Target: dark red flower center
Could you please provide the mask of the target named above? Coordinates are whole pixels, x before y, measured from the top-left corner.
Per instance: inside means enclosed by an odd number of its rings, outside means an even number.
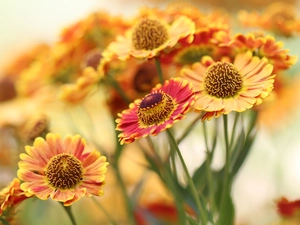
[[[157,93],[152,93],[145,96],[143,100],[141,102],[138,111],[139,124],[144,127],[147,127],[153,125],[157,125],[161,124],[168,119],[174,111],[175,109],[175,102],[171,96],[163,92],[155,92]]]
[[[163,95],[160,93],[152,93],[154,94],[150,94],[145,97],[140,104],[140,108],[145,108],[152,107],[156,105],[162,101]]]

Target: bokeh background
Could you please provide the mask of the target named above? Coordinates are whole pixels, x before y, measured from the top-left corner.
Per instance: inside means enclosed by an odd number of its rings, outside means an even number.
[[[238,176],[233,189],[233,197],[236,204],[237,218],[242,224],[257,225],[269,224],[278,217],[275,206],[275,200],[282,196],[292,199],[300,199],[300,102],[294,102],[294,108],[285,110],[281,108],[277,109],[284,112],[282,116],[278,116],[273,122],[274,128],[261,125],[258,137],[246,162]],[[120,14],[129,16],[137,12],[140,6],[165,6],[168,1],[106,0],[90,0],[86,1],[78,0],[53,0],[49,1],[41,0],[0,0],[0,70],[17,55],[39,42],[54,43],[62,29],[70,24],[83,18],[93,12],[104,9],[115,15]],[[56,214],[62,209],[48,206],[56,204],[51,202],[47,205],[40,203],[32,203],[34,207],[23,208],[22,217],[28,217],[27,221],[37,221],[29,225],[42,224],[63,224],[68,221],[68,217],[56,219]],[[195,1],[204,11],[214,7],[225,7],[234,17],[239,9],[260,10],[273,1],[269,0],[261,1],[214,0],[202,1]],[[290,54],[300,56],[300,36],[290,39],[279,37],[285,44],[285,48],[290,49]],[[191,165],[197,153],[186,149],[182,154]],[[290,70],[291,76],[300,76],[300,67],[299,62]],[[77,213],[86,210],[83,205],[77,204],[74,209]],[[293,3],[300,9],[300,1],[284,1]],[[0,173],[0,180],[9,180],[6,176]],[[82,216],[81,222],[86,220],[85,216]],[[119,202],[112,202],[112,207]],[[105,188],[106,193],[110,191]],[[88,199],[83,201],[92,201]]]

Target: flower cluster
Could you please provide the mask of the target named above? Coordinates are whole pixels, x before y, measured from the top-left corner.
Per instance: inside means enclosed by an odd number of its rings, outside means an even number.
[[[12,160],[5,163],[18,165],[17,176],[10,185],[0,192],[0,223],[11,223],[15,218],[16,207],[23,201],[30,198],[47,199],[62,203],[74,225],[77,224],[69,207],[84,197],[103,196],[106,187],[106,197],[95,200],[97,209],[90,205],[91,210],[81,218],[90,218],[83,223],[97,224],[101,221],[113,224],[226,224],[236,224],[236,213],[232,187],[237,175],[248,156],[255,140],[259,123],[266,125],[283,114],[280,108],[294,108],[289,99],[299,100],[299,79],[289,76],[289,69],[297,63],[297,56],[290,55],[282,40],[277,40],[275,33],[291,38],[299,34],[299,23],[293,5],[285,8],[278,4],[272,5],[261,15],[241,10],[238,20],[234,20],[225,10],[201,11],[199,7],[185,2],[175,2],[164,8],[141,7],[137,14],[129,18],[115,16],[103,11],[94,13],[63,29],[57,41],[51,45],[39,44],[6,67],[0,81],[0,132],[8,136],[0,135],[1,146],[0,163],[5,162],[11,153],[20,153],[16,162]],[[284,216],[294,216],[299,207],[298,202],[290,202],[284,198],[277,203],[279,213]],[[183,154],[184,144],[206,157],[201,162],[193,163],[191,170]],[[214,160],[219,157],[217,151],[222,151],[222,162],[216,170],[212,165]],[[243,28],[247,26],[260,26],[262,32],[239,29],[237,33],[235,27]],[[92,215],[94,210],[101,210],[101,215]],[[106,170],[109,163],[112,172]]]

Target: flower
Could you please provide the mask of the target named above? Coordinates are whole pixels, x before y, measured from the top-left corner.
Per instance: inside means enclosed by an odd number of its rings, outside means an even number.
[[[283,129],[291,125],[294,121],[293,117],[297,115],[298,104],[294,103],[300,101],[300,80],[299,76],[289,76],[289,74],[283,73],[276,74],[276,78],[274,84],[274,88],[269,98],[260,105],[254,109],[258,111],[258,122],[268,129],[269,132],[278,132],[278,130]],[[281,119],[275,123],[273,122],[279,118]]]
[[[228,55],[230,51],[230,48],[222,43],[223,42],[217,39],[221,36],[224,38],[223,35],[229,36],[228,32],[222,27],[216,27],[212,28],[203,28],[199,29],[195,32],[193,41],[192,42],[185,38],[181,39],[178,43],[178,47],[176,46],[171,52],[162,53],[160,58],[163,63],[171,63],[176,65],[181,68],[183,66],[187,64],[192,64],[201,61],[202,57],[207,55],[211,56],[214,60],[218,60],[225,55]]]
[[[277,205],[278,212],[281,216],[286,217],[292,217],[296,215],[296,214],[300,212],[300,200],[290,201],[283,197],[276,203]]]
[[[19,163],[18,177],[25,182],[21,184],[21,189],[35,195],[42,200],[46,200],[49,196],[53,199],[57,201],[63,202],[66,207],[70,205],[84,196],[101,196],[104,194],[102,188],[104,184],[106,168],[108,164],[105,157],[101,155],[97,150],[84,152],[85,148],[85,140],[79,135],[72,136],[68,135],[63,139],[57,134],[48,133],[45,139],[39,137],[35,139],[33,146],[25,146],[26,153],[20,154],[21,161]]]
[[[129,101],[139,98],[141,98],[151,91],[152,88],[159,82],[156,68],[155,64],[150,60],[141,62],[133,57],[132,60],[125,61],[127,66],[123,69],[114,74],[114,78],[115,80],[125,93]],[[118,113],[122,112],[124,110],[128,108],[128,102],[124,100],[118,91],[114,88],[108,88],[108,95],[107,104],[110,111],[116,119]]]
[[[24,191],[20,189],[20,180],[16,178],[14,178],[14,180],[6,187],[0,191],[0,218],[2,218],[9,222],[11,222],[14,218],[15,213],[14,209],[23,201],[32,196],[28,193],[25,193]]]
[[[300,33],[299,24],[300,26],[300,21],[297,17],[297,10],[296,6],[292,4],[288,4],[285,2],[274,2],[267,7],[262,13],[254,12],[250,13],[242,9],[239,13],[238,18],[240,22],[243,26],[252,26],[261,27],[262,29],[270,31],[283,36],[289,37],[293,36],[296,32]]]
[[[162,221],[169,224],[173,224],[178,222],[178,216],[176,208],[174,204],[172,204],[164,202],[152,202],[142,207],[141,206],[136,208],[135,215],[135,219],[138,225],[147,225],[151,224],[151,221]]]
[[[134,142],[137,139],[151,135],[155,136],[156,135],[170,127],[176,122],[184,118],[184,116],[195,102],[196,98],[191,84],[186,81],[179,78],[175,78],[165,81],[164,85],[159,84],[151,90],[150,94],[146,95],[143,99],[138,99],[129,105],[129,109],[125,110],[117,116],[121,117],[116,120],[117,125],[116,130],[123,132],[118,135],[121,144]]]
[[[192,36],[195,31],[195,25],[192,20],[185,16],[182,16],[173,21],[171,25],[160,19],[155,17],[139,18],[139,22],[131,29],[126,32],[124,36],[120,35],[116,37],[116,41],[112,42],[107,48],[107,50],[102,54],[106,57],[109,56],[110,58],[112,54],[117,55],[118,59],[123,60],[127,60],[131,56],[142,59],[148,58],[152,58],[156,56],[162,51],[168,48],[175,46],[178,41],[182,38],[189,37],[189,40],[192,41],[193,36]]]
[[[101,78],[98,73],[97,73],[93,67],[87,67],[83,69],[82,74],[76,81],[77,82],[68,84],[64,84],[61,86],[60,99],[69,103],[71,103],[76,104],[81,102],[91,91],[95,86],[97,83]]]
[[[269,64],[266,58],[261,59],[255,56],[249,51],[248,52],[237,55],[233,63],[226,61],[215,62],[209,57],[204,58],[200,64],[200,62],[193,64],[191,68],[184,68],[181,72],[183,77],[193,84],[196,94],[199,98],[193,107],[198,111],[206,111],[201,120],[210,119],[213,117],[218,117],[222,114],[227,114],[232,111],[242,112],[243,111],[261,103],[264,98],[267,97],[273,88],[274,79],[275,75],[272,75],[273,66]]]
[[[274,74],[281,70],[285,70],[289,68],[297,62],[297,56],[289,56],[289,49],[283,49],[284,43],[280,41],[276,41],[274,37],[270,35],[263,36],[263,35],[255,33],[249,33],[245,35],[243,34],[236,34],[235,37],[227,44],[236,52],[245,52],[251,50],[256,55],[261,58],[266,57],[269,61],[274,67]]]

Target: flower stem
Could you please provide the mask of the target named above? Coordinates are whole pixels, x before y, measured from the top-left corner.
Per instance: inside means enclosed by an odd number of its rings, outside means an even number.
[[[110,80],[111,84],[121,97],[128,105],[131,101],[128,96],[124,91],[117,81],[112,77],[110,77]]]
[[[159,79],[159,81],[162,85],[164,81],[163,76],[162,69],[161,68],[161,64],[158,58],[156,56],[155,59],[155,63]]]
[[[188,136],[188,135],[193,129],[197,124],[197,122],[201,120],[202,114],[198,114],[200,115],[196,117],[195,118],[183,133],[180,137],[180,138],[177,139],[177,143],[179,144],[180,142],[184,140],[184,138]]]
[[[206,225],[207,223],[207,219],[206,215],[202,206],[193,181],[190,175],[187,167],[184,160],[179,148],[176,142],[174,137],[169,129],[166,129],[167,133],[171,142],[174,147],[177,154],[178,155],[184,170],[184,172],[188,181],[188,183],[191,189],[192,193],[193,196],[196,202],[197,207],[200,213],[200,218],[203,225]],[[171,149],[173,149],[172,147]]]
[[[240,113],[236,113],[234,122],[233,126],[232,131],[230,142],[230,150],[233,146],[235,133],[236,132],[236,128]]]
[[[216,212],[215,200],[214,193],[213,179],[212,176],[211,165],[213,154],[214,151],[209,149],[208,143],[208,139],[206,123],[204,120],[203,125],[203,129],[205,142],[206,150],[206,159],[205,163],[207,176],[208,187],[209,191],[209,195],[210,205],[213,212]]]
[[[118,182],[119,182],[123,195],[125,199],[125,202],[128,216],[129,222],[129,224],[134,225],[136,224],[134,219],[133,214],[134,213],[132,204],[126,190],[126,188],[122,178],[121,175],[118,163],[120,162],[116,162],[114,166],[116,173]]]
[[[74,217],[71,211],[71,206],[64,206],[63,203],[61,203],[63,207],[67,213],[72,223],[72,225],[76,225],[76,222]]]
[[[224,150],[226,151],[225,156],[225,170],[223,188],[221,197],[220,208],[220,213],[222,213],[224,206],[225,208],[226,201],[225,203],[226,196],[230,189],[229,190],[230,184],[230,148],[229,144],[228,125],[228,119],[227,115],[223,115],[223,116],[224,136],[226,149]]]

